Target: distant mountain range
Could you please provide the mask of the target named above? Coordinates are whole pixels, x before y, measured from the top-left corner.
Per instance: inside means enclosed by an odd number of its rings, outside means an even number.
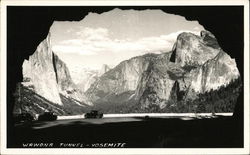
[[[71,70],[71,74],[73,82],[78,86],[78,88],[84,92],[87,91],[87,90],[91,85],[93,83],[102,75],[109,70],[110,70],[110,67],[108,65],[104,64],[103,64],[101,68],[99,70],[95,69],[87,68],[82,67],[82,68],[75,67]]]
[[[24,80],[18,90],[20,92],[30,91],[46,99],[46,104],[50,103],[59,107],[64,107],[60,115],[80,113],[90,109],[97,109],[106,113],[154,112],[232,112],[234,106],[241,90],[241,86],[240,75],[235,60],[231,58],[228,54],[221,49],[214,35],[207,31],[202,31],[200,36],[184,32],[179,35],[171,51],[160,54],[152,54],[150,53],[123,61],[112,69],[105,64],[100,71],[96,71],[82,70],[77,79],[74,83],[66,65],[51,49],[49,36],[40,44],[35,52],[29,59],[24,61],[23,66],[23,72]],[[17,102],[15,111],[28,111],[26,107],[20,105],[27,105],[27,100],[25,104],[21,101],[25,98],[25,93],[20,97],[16,92]],[[65,105],[80,106],[78,110],[70,110],[71,106],[66,107],[70,109],[65,109]],[[33,97],[30,107],[40,104],[41,101],[37,102]],[[40,108],[40,110],[31,110],[35,113],[40,113],[47,108]],[[52,108],[48,110],[56,111]]]

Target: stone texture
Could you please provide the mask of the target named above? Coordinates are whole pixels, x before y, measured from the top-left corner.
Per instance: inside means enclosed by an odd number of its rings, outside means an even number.
[[[32,85],[34,88],[34,90],[37,94],[42,96],[48,100],[56,104],[63,105],[62,100],[61,102],[60,93],[66,97],[76,100],[81,103],[90,104],[83,93],[78,89],[72,80],[70,73],[66,65],[51,49],[50,38],[50,34],[46,39],[40,43],[33,55],[30,56],[29,59],[24,61],[23,66],[23,75],[24,79],[29,79],[29,82],[23,82],[23,86]]]
[[[131,96],[142,106],[140,107],[145,108],[152,104],[157,105],[162,108],[165,107],[169,100],[174,101],[185,99],[195,99],[199,93],[204,93],[204,92],[217,89],[221,86],[226,85],[231,81],[238,78],[240,75],[235,60],[233,59],[220,48],[214,35],[207,31],[202,31],[200,37],[191,33],[181,33],[177,38],[172,51],[160,54],[148,54],[132,58],[122,62],[117,66],[101,76],[89,89],[87,92],[88,96],[94,102],[112,94],[118,95],[130,91],[136,92]]]
[[[134,91],[137,87],[140,77],[140,76],[147,68],[149,64],[153,60],[156,55],[154,54],[149,54],[147,55],[135,57],[133,58],[122,62],[114,68],[104,74],[95,82],[92,85],[87,91],[89,98],[93,101],[97,100],[104,97],[104,96],[112,94],[120,94],[129,91]]]
[[[34,86],[34,89],[36,93],[44,97],[50,101],[54,103],[62,105],[62,103],[59,94],[59,89],[57,83],[56,75],[53,64],[53,53],[50,46],[50,35],[48,35],[48,37],[40,43],[33,55],[29,56],[29,60],[25,60],[22,67],[23,67],[23,77],[26,77],[30,78],[31,82]]]

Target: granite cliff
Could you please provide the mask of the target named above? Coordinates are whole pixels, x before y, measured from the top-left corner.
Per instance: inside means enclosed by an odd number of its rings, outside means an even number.
[[[152,54],[147,55],[135,57],[133,58],[122,62],[114,68],[105,73],[96,80],[86,92],[90,100],[94,102],[98,101],[101,102],[105,101],[109,102],[113,102],[115,96],[119,97],[118,96],[124,93],[128,92],[132,92],[136,90],[141,74],[147,69],[151,61],[153,61],[156,55]],[[123,99],[128,99],[132,96],[128,96]],[[112,97],[110,99],[110,96],[114,96]]]
[[[179,101],[196,100],[202,94],[216,90],[227,86],[227,85],[240,77],[235,60],[231,58],[228,54],[221,49],[214,35],[207,31],[202,31],[200,36],[184,32],[179,35],[171,51],[160,54],[149,54],[138,56],[122,62],[114,68],[104,74],[93,83],[87,91],[87,95],[94,104],[99,103],[99,105],[103,103],[132,103],[141,109],[146,109],[153,105],[162,109],[169,106],[176,106],[175,104]]]
[[[77,104],[91,104],[86,98],[84,94],[78,89],[72,80],[70,73],[65,63],[51,50],[50,35],[48,35],[47,38],[40,43],[33,55],[30,56],[29,59],[24,61],[23,66],[23,79],[30,79],[21,83],[25,86],[32,87],[35,93],[47,99],[47,100],[56,104],[63,105],[62,100],[60,96],[63,95],[64,97],[73,99]]]
[[[153,54],[149,53],[144,55],[134,57],[128,60],[123,61],[112,69],[105,65],[98,71],[82,71],[83,76],[77,78],[77,85],[73,82],[66,64],[51,50],[50,43],[50,36],[40,43],[35,52],[23,64],[23,74],[24,80],[22,84],[25,88],[25,92],[33,91],[40,98],[44,98],[48,102],[61,106],[67,105],[68,109],[72,109],[72,104],[80,106],[74,108],[74,111],[82,112],[87,109],[98,109],[106,113],[154,112],[210,112],[214,111],[225,112],[231,112],[239,94],[241,87],[240,75],[237,66],[236,61],[229,56],[226,52],[221,49],[214,35],[207,31],[201,31],[200,36],[190,33],[182,32],[177,38],[171,51],[158,54]]]
[[[166,61],[162,60],[160,55],[158,56],[160,60],[156,61],[142,76],[136,91],[137,96],[136,96],[140,103],[141,107],[148,107],[149,104],[156,104],[163,108],[171,101],[175,103],[179,100],[193,100],[197,98],[199,94],[201,94],[218,89],[223,86],[227,86],[231,82],[239,78],[240,76],[235,60],[233,59],[219,47],[217,40],[210,32],[202,31],[200,36],[189,33],[183,33],[178,36],[172,51],[165,54],[167,55],[171,54],[170,58]]]

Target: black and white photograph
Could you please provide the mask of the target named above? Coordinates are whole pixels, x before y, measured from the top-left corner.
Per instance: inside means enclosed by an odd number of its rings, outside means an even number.
[[[37,151],[49,149],[61,150],[96,151],[118,149],[123,152],[130,148],[139,149],[153,149],[157,154],[157,149],[173,149],[178,151],[188,149],[205,149],[209,151],[233,149],[237,149],[243,153],[249,153],[249,133],[245,134],[249,127],[249,103],[249,31],[247,27],[246,12],[249,8],[247,0],[229,5],[209,5],[205,3],[201,5],[194,4],[182,5],[165,4],[133,3],[89,3],[75,5],[75,3],[38,4],[28,3],[14,5],[5,1],[1,8],[1,33],[1,45],[6,44],[1,50],[1,77],[1,122],[1,130],[5,129],[4,150],[12,149]]]

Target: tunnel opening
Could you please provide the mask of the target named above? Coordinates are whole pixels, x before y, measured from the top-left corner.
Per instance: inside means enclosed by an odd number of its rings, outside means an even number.
[[[13,147],[13,142],[14,138],[13,131],[13,126],[12,113],[14,105],[14,101],[13,94],[15,91],[17,83],[23,81],[22,72],[22,64],[25,59],[32,55],[38,45],[47,35],[51,26],[54,21],[78,21],[85,17],[90,12],[102,13],[115,8],[126,9],[134,9],[138,10],[151,9],[160,9],[167,13],[176,14],[183,16],[189,20],[196,20],[208,30],[214,34],[218,40],[220,46],[234,58],[236,59],[243,83],[244,82],[243,63],[243,45],[244,41],[243,14],[243,6],[180,6],[109,6],[93,6],[83,7],[75,6],[67,7],[65,6],[61,7],[49,6],[43,7],[35,6],[8,6],[7,9],[7,138],[7,147]],[[234,116],[238,122],[239,130],[239,134],[242,138],[243,128],[243,95],[243,91],[236,105]]]

